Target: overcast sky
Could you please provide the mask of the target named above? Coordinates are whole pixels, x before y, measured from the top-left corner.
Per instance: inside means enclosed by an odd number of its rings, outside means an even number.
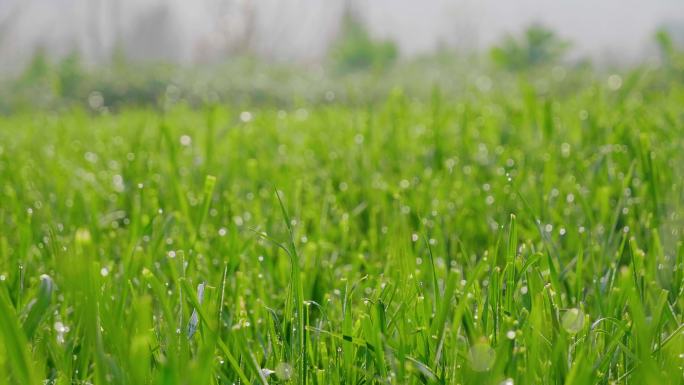
[[[655,29],[662,23],[684,25],[684,0],[356,0],[0,0],[0,67],[11,68],[26,60],[39,44],[57,57],[78,49],[88,61],[97,62],[109,57],[116,41],[121,42],[129,56],[138,59],[162,59],[185,63],[214,60],[247,47],[254,53],[270,58],[308,62],[316,61],[325,55],[326,48],[338,31],[340,18],[346,3],[350,2],[375,36],[396,40],[404,56],[428,52],[441,44],[462,49],[485,49],[504,34],[517,32],[534,21],[545,24],[573,42],[576,55],[582,55],[628,61],[642,58]]]

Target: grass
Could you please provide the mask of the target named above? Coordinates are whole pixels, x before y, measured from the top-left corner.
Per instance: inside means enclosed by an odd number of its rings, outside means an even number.
[[[665,89],[589,82],[559,93],[537,91],[523,79],[508,89],[496,88],[456,99],[435,91],[430,100],[416,99],[396,91],[380,104],[357,106],[334,104],[279,110],[265,106],[245,112],[219,105],[196,110],[179,105],[163,113],[140,108],[100,114],[77,110],[49,113],[20,113],[0,118],[0,384],[100,384],[684,384],[684,246],[681,239],[684,220],[684,87],[674,82]]]

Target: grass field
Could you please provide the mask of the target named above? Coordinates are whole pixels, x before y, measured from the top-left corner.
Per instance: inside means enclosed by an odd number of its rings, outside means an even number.
[[[0,384],[647,384],[682,384],[684,361],[684,89],[678,81],[663,89],[634,86],[619,77],[576,86],[563,93],[541,92],[522,80],[506,91],[496,88],[457,99],[435,91],[432,97],[415,99],[395,90],[383,102],[359,106],[337,102],[282,110],[267,106],[244,109],[221,105],[190,109],[180,105],[165,111],[129,108],[115,113],[95,113],[78,109],[52,113],[17,113],[0,119]]]

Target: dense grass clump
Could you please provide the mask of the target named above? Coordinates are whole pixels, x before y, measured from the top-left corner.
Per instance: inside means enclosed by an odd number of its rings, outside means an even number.
[[[445,97],[436,90],[431,100],[415,100],[397,91],[372,108],[333,104],[282,110],[266,107],[242,111],[219,105],[199,110],[177,106],[164,113],[134,108],[114,114],[82,112],[18,114],[0,119],[0,384],[153,384],[682,384],[684,360],[684,248],[682,241],[684,210],[684,90],[676,83],[665,89],[637,88],[612,76],[609,81],[579,87],[562,95],[538,92],[525,82],[504,92],[493,89],[461,98]]]

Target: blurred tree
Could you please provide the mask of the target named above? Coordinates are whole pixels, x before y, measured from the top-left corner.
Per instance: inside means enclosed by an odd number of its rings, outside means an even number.
[[[77,98],[80,92],[80,88],[84,77],[83,69],[81,65],[81,58],[78,52],[74,52],[61,60],[56,68],[57,72],[57,85],[60,97]]]
[[[44,47],[40,46],[35,51],[30,61],[24,70],[19,80],[20,83],[27,86],[42,85],[49,83],[50,73],[50,64]]]
[[[56,94],[57,81],[54,70],[46,52],[41,45],[35,51],[29,63],[16,81],[12,83],[11,89],[12,107],[15,108],[38,107],[39,108],[47,106],[54,98]]]
[[[561,59],[570,47],[570,43],[560,38],[551,30],[543,26],[534,24],[528,27],[524,32],[522,36],[518,38],[511,36],[505,37],[501,43],[490,50],[491,57],[495,64],[510,70],[517,71],[555,63]]]
[[[351,11],[347,10],[343,16],[341,32],[338,39],[333,45],[331,49],[331,58],[333,62],[333,66],[340,72],[351,72],[361,70],[376,69],[385,68],[393,63],[398,57],[398,50],[395,43],[391,41],[374,41],[363,24]]]

